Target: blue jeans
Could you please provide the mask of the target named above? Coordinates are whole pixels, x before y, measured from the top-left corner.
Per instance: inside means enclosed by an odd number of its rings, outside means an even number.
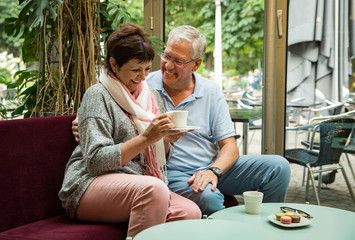
[[[191,186],[187,184],[187,180],[191,177],[191,175],[175,170],[168,170],[169,187],[172,191],[192,200],[199,206],[203,214],[208,215],[225,208],[223,204],[224,200],[223,194],[228,195],[236,195],[241,194],[245,191],[258,190],[264,193],[263,202],[285,202],[287,190],[290,178],[290,171],[289,162],[283,157],[276,155],[246,155],[244,156],[240,156],[232,168],[220,177],[217,187],[217,191],[211,192],[211,184],[208,184],[203,192],[196,193],[192,191]]]

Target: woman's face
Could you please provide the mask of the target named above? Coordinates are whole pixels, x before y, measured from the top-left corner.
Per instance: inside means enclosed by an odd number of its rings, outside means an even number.
[[[113,58],[110,58],[110,61],[111,67],[117,78],[128,88],[130,92],[134,92],[138,87],[141,82],[145,80],[146,76],[148,75],[151,68],[152,63],[151,61],[142,63],[140,63],[140,61],[136,59],[132,59],[130,60],[120,68],[119,69],[116,63],[116,62]]]

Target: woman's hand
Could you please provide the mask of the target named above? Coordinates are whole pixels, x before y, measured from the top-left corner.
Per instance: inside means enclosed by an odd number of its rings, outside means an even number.
[[[175,142],[179,139],[181,135],[179,131],[170,129],[175,127],[175,124],[171,121],[171,117],[169,114],[165,113],[161,115],[154,118],[149,125],[142,135],[152,142],[156,142],[162,138],[164,138],[165,141],[170,142]]]
[[[140,152],[148,146],[158,141],[163,138],[169,141],[177,141],[181,135],[187,133],[181,133],[177,130],[170,130],[176,126],[171,120],[171,116],[166,113],[161,115],[154,118],[143,133],[123,143],[121,147],[121,161],[123,166],[133,158]],[[169,146],[169,142],[165,141],[165,153],[167,154],[170,148]]]
[[[177,133],[169,135],[168,135],[164,137],[163,138],[165,142],[170,142],[168,143],[177,142],[180,138],[181,136],[185,136],[188,134],[185,132],[181,132],[177,131]]]

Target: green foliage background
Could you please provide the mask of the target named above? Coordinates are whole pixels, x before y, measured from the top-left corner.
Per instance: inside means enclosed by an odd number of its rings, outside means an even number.
[[[227,1],[222,1],[222,17],[223,67],[225,72],[231,71],[235,73],[246,73],[248,70],[257,68],[262,63],[263,43],[264,0],[229,0]],[[165,26],[166,32],[166,36],[172,28],[180,25],[189,24],[199,28],[207,38],[208,46],[205,58],[205,65],[208,70],[213,70],[212,57],[214,48],[215,0],[166,0],[165,4],[166,8],[166,22]],[[0,3],[0,34],[1,38],[0,45],[0,50],[9,49],[15,56],[19,56],[19,48],[22,44],[21,39],[6,36],[3,30],[5,18],[14,17],[19,13],[20,8],[18,1],[8,0],[2,0]],[[132,21],[142,26],[144,25],[143,0],[109,0],[109,2],[125,7],[130,14]]]
[[[23,42],[19,37],[12,37],[5,34],[4,30],[5,22],[5,18],[9,18],[16,17],[19,13],[21,8],[17,1],[11,0],[1,0],[0,3],[0,52],[6,51],[10,54],[12,53],[15,57],[19,57],[20,55],[20,49]]]
[[[229,75],[239,74],[244,75],[250,70],[257,68],[262,65],[263,45],[264,0],[222,0],[222,36],[223,58],[223,71]],[[27,65],[33,62],[40,62],[39,60],[44,58],[36,47],[40,41],[40,27],[46,21],[47,40],[47,52],[51,51],[55,39],[51,37],[56,27],[55,23],[56,15],[55,6],[62,3],[62,0],[1,0],[0,5],[0,51],[6,51],[20,57]],[[207,49],[203,63],[199,70],[200,74],[204,70],[213,71],[213,60],[215,25],[215,0],[165,0],[166,11],[165,16],[165,24],[166,36],[173,27],[188,24],[197,27],[207,37]],[[100,1],[100,5],[105,6],[100,13],[101,29],[100,41],[104,42],[108,35],[123,21],[131,21],[144,26],[144,0],[107,0]],[[49,76],[41,63],[42,68],[38,71],[34,70],[28,70],[20,71],[11,78],[17,80],[9,87],[16,87],[26,97],[19,112],[21,114],[24,108],[29,109],[35,104],[35,94],[37,87],[33,85],[28,86],[28,83],[40,81],[44,83]],[[0,78],[2,82],[8,82],[9,74],[3,68],[0,72]],[[159,41],[152,36],[153,42],[159,46]],[[43,19],[45,11],[47,18]],[[51,98],[50,94],[46,97]]]
[[[228,1],[223,1],[222,8],[222,37],[223,59],[223,68],[224,72],[230,72],[236,74],[244,74],[262,64],[263,48],[263,33],[264,11],[264,0],[230,0]],[[207,47],[205,59],[206,68],[213,71],[213,64],[212,64],[214,45],[215,23],[215,0],[196,0],[192,1],[172,0],[166,0],[166,36],[171,29],[176,26],[188,24],[196,27],[207,37]]]

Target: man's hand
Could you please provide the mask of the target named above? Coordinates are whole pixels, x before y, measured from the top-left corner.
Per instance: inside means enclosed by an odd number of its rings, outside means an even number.
[[[192,190],[197,193],[197,192],[202,191],[200,192],[204,191],[204,190],[208,183],[211,183],[212,185],[211,190],[214,191],[215,191],[217,187],[218,179],[216,175],[210,170],[205,170],[203,171],[199,171],[194,174],[187,182],[190,186],[192,183]]]
[[[72,134],[74,135],[76,142],[80,143],[78,128],[78,114],[75,119],[72,122]]]

